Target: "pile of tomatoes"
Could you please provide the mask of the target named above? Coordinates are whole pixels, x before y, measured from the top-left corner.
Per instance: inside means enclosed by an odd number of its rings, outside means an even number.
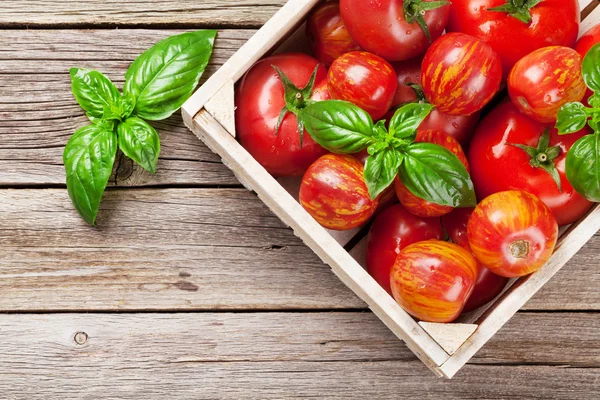
[[[578,0],[342,0],[321,3],[310,16],[305,27],[313,55],[287,52],[262,59],[246,74],[236,89],[236,124],[241,144],[274,177],[302,176],[299,196],[302,206],[324,227],[337,230],[358,228],[373,219],[368,238],[367,265],[369,273],[407,312],[424,321],[448,322],[493,300],[505,287],[509,278],[527,275],[541,268],[549,259],[557,242],[558,227],[573,223],[585,214],[593,203],[575,190],[565,175],[565,156],[575,142],[591,132],[587,127],[572,135],[562,137],[555,127],[558,112],[566,103],[586,101],[591,95],[582,76],[582,59],[592,46],[600,41],[600,26],[594,28],[577,43],[580,15]],[[456,182],[464,183],[462,191],[453,192]]]

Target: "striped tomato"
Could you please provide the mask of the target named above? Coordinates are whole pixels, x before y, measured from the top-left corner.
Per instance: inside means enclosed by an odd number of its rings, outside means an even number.
[[[558,225],[550,209],[537,197],[529,193],[521,191],[507,191],[497,193],[486,198],[477,206],[468,223],[468,236],[472,251],[478,261],[496,274],[510,278],[528,275],[538,270],[550,259],[556,244],[558,233]]]
[[[309,167],[302,180],[300,188],[300,203],[321,225],[329,229],[338,230],[345,230],[354,228],[362,225],[373,215],[379,205],[379,199],[371,200],[365,183],[363,166],[354,156],[329,154],[320,158]]]
[[[552,46],[536,50],[517,62],[511,72],[508,79],[508,87],[511,100],[522,113],[542,123],[551,123],[556,122],[558,111],[564,105],[571,102],[577,102],[582,100],[586,91],[586,86],[583,79],[582,70],[582,57],[574,50],[566,47]]]
[[[429,240],[410,245],[400,252],[391,271],[391,286],[393,295],[396,300],[408,313],[421,320],[429,322],[451,322],[459,316],[472,292],[477,274],[477,267],[475,259],[469,252],[456,244],[435,240]]]
[[[471,36],[460,33],[449,33],[441,37],[433,43],[427,52],[423,60],[421,77],[424,92],[427,99],[442,112],[453,115],[470,115],[482,109],[494,96],[499,90],[502,78],[502,65],[499,57],[489,45]]]

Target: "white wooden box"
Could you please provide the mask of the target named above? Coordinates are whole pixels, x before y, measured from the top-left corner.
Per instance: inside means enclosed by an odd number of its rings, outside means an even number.
[[[360,241],[349,253],[344,248],[359,231],[333,232],[321,227],[297,202],[298,182],[276,180],[235,140],[234,85],[252,65],[267,54],[301,46],[306,42],[302,25],[309,12],[321,0],[291,0],[269,21],[217,72],[204,85],[182,108],[185,124],[215,152],[249,190],[255,191],[264,202],[286,224],[323,260],[344,283],[366,302],[375,314],[432,370],[440,377],[452,378],[487,341],[600,229],[600,205],[595,205],[585,218],[573,225],[561,235],[554,256],[541,270],[530,276],[512,281],[508,289],[489,305],[464,316],[458,322],[449,324],[419,323],[403,310],[370,276],[364,269],[365,240]],[[600,6],[582,22],[581,33],[600,21]],[[598,6],[597,0],[579,0],[583,10],[594,2]]]

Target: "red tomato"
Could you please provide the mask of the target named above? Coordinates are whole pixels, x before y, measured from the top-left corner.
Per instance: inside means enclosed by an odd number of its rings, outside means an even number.
[[[423,54],[431,42],[416,21],[411,23],[407,22],[406,14],[403,8],[409,0],[340,0],[340,5],[342,16],[349,32],[353,39],[364,49],[380,56],[390,61],[400,61],[410,59]],[[441,36],[447,24],[450,11],[449,4],[432,10],[426,11],[423,16],[432,40]],[[424,3],[436,0],[423,0]],[[410,0],[416,6],[417,2]]]
[[[459,316],[472,292],[477,274],[477,268],[475,260],[471,254],[460,246],[447,242],[435,240],[429,240],[410,245],[400,252],[391,271],[391,287],[394,299],[409,313],[420,320],[431,322],[451,322]]]
[[[453,209],[453,207],[441,205],[429,202],[412,194],[402,183],[399,178],[395,178],[395,186],[397,195],[402,205],[410,212],[421,217],[438,217],[450,213]],[[418,131],[416,139],[416,142],[427,142],[436,144],[444,147],[454,153],[469,171],[469,165],[466,156],[461,146],[456,139],[442,132],[429,130],[431,131]]]
[[[392,103],[397,87],[396,75],[391,65],[379,56],[365,52],[352,52],[343,55],[334,61],[329,70],[328,77],[329,89],[333,98],[352,102],[369,113],[375,121],[386,115]]]
[[[267,171],[276,176],[301,176],[312,163],[327,151],[315,142],[305,130],[303,137],[303,143],[301,147],[296,116],[289,112],[285,117],[279,131],[275,136],[275,130],[279,115],[285,105],[283,84],[272,66],[278,66],[299,89],[306,86],[316,66],[320,65],[315,82],[319,83],[326,78],[326,69],[315,59],[307,55],[296,53],[290,53],[269,57],[260,61],[248,71],[241,81],[236,94],[236,127],[239,139],[242,145]]]
[[[505,102],[492,111],[480,124],[470,146],[469,159],[472,171],[471,175],[478,197],[482,199],[494,193],[509,190],[524,190],[537,196],[551,209],[560,225],[566,225],[575,222],[585,214],[592,204],[574,190],[565,175],[566,154],[575,142],[589,132],[587,128],[575,134],[559,136],[556,129],[532,120],[519,112],[513,103]],[[547,128],[551,128],[549,147],[560,146],[561,152],[553,162],[559,174],[562,187],[561,193],[551,175],[542,168],[535,168],[530,163],[531,157],[523,150],[512,145],[516,144],[537,147],[544,132]]]
[[[360,50],[360,48],[350,36],[341,17],[339,6],[339,2],[333,1],[318,5],[312,12],[307,20],[306,31],[313,54],[322,62],[327,65],[331,65],[336,58],[346,53]]]
[[[311,100],[318,101],[323,101],[330,100],[332,99],[331,95],[329,91],[327,79],[323,79],[322,81],[314,86],[313,91],[311,98]]]
[[[528,54],[540,48],[554,45],[572,47],[577,39],[579,29],[580,11],[578,0],[545,0],[530,9],[531,17],[531,23],[525,23],[505,12],[490,11],[489,9],[507,4],[507,0],[451,0],[452,4],[448,27],[448,31],[455,31],[468,34],[486,42],[498,53],[502,61],[505,78],[516,62]]]
[[[466,304],[463,312],[470,312],[488,303],[498,296],[507,285],[509,279],[495,274],[481,264],[477,260],[477,277],[473,291]],[[452,242],[471,252],[471,248],[468,241],[467,228],[468,222],[474,208],[459,208],[442,218],[442,224],[445,230],[448,234]]]
[[[587,31],[577,42],[575,46],[575,49],[583,59],[585,56],[592,47],[600,42],[600,23]],[[587,89],[584,99],[587,106],[587,101],[593,93],[591,90]]]
[[[362,164],[352,156],[345,155],[327,154],[320,158],[308,168],[302,180],[300,188],[300,202],[305,209],[310,214],[324,227],[335,230],[345,230],[358,227],[365,223],[375,212],[380,200],[371,200],[364,179],[364,170]]]
[[[582,73],[582,58],[575,50],[565,47],[553,46],[539,49],[526,56],[515,64],[508,78],[508,89],[512,101],[522,113],[540,122],[549,123],[556,122],[558,111],[564,105],[571,102],[578,102],[582,100],[586,91],[586,87]]]
[[[552,212],[538,197],[523,191],[507,191],[494,194],[486,198],[477,206],[468,222],[468,236],[472,251],[476,259],[496,274],[509,278],[525,276],[539,270],[550,258],[554,250],[558,235],[558,226]]]
[[[427,52],[423,61],[421,78],[425,95],[428,100],[442,112],[453,115],[470,115],[482,109],[494,96],[499,90],[502,77],[502,67],[499,57],[489,45],[471,36],[460,33],[451,33],[443,36],[434,42]]]
[[[479,112],[473,114],[469,116],[456,116],[443,113],[436,109],[433,109],[427,118],[423,121],[419,127],[420,131],[432,130],[441,131],[455,138],[463,145],[467,143],[475,131],[476,126],[480,116]],[[416,91],[408,84],[416,84],[421,86],[421,59],[414,59],[408,61],[395,63],[394,68],[396,72],[398,80],[398,88],[392,106],[394,108],[412,102],[421,101],[425,100],[418,97]],[[393,110],[388,115],[390,120],[393,115]]]
[[[391,295],[390,272],[398,254],[407,246],[417,242],[432,239],[443,240],[444,233],[438,218],[420,218],[406,211],[399,203],[384,210],[378,215],[370,229],[368,237],[366,257],[368,273]]]

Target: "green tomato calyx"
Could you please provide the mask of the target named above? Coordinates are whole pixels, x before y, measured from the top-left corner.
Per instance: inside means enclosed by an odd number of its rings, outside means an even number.
[[[430,31],[424,17],[427,11],[428,11],[443,7],[452,4],[448,1],[436,1],[426,2],[422,0],[405,0],[403,4],[404,16],[408,23],[416,23],[420,26],[430,43],[432,42]]]
[[[530,24],[532,20],[531,9],[540,4],[543,0],[507,0],[506,4],[497,7],[489,8],[488,7],[488,11],[501,12],[507,13],[511,16],[526,24]]]

